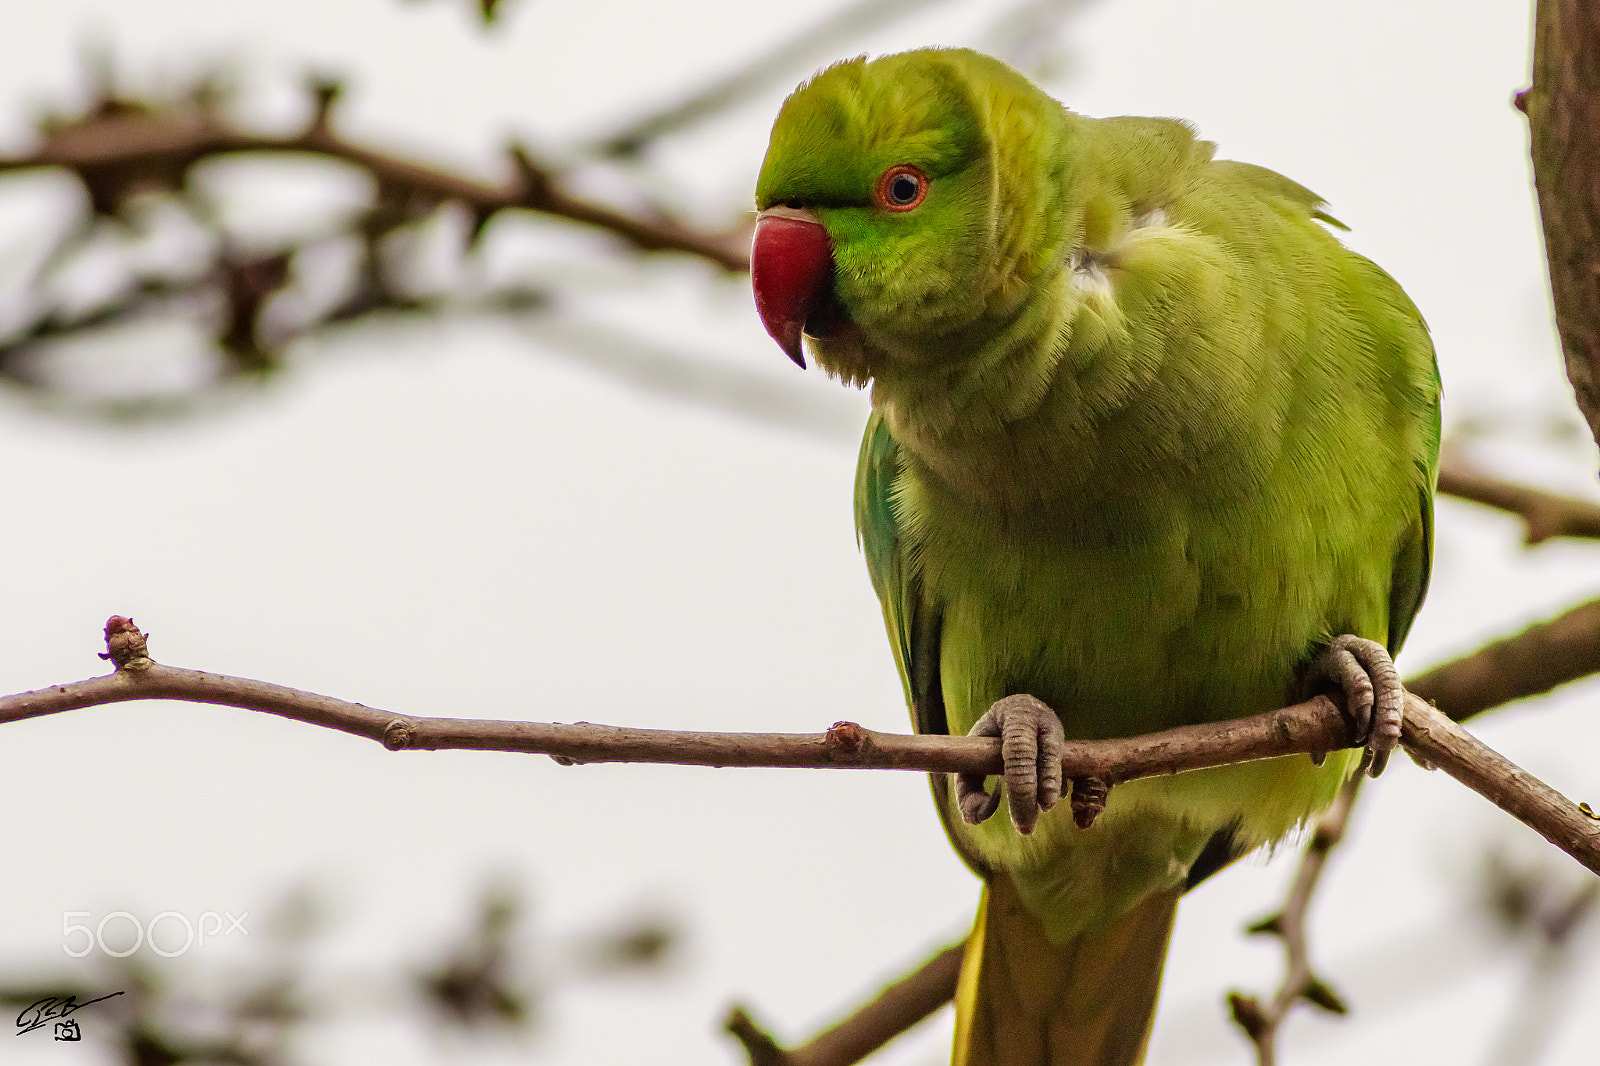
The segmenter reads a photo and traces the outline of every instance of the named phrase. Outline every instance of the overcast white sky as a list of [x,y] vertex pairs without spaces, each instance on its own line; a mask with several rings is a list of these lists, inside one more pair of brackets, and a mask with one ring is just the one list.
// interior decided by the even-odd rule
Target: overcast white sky
[[[904,730],[898,685],[851,529],[849,496],[864,398],[792,367],[759,329],[745,283],[672,258],[618,260],[603,240],[532,222],[505,234],[497,269],[583,278],[562,322],[455,321],[361,329],[295,349],[292,372],[214,417],[119,430],[67,421],[0,394],[0,487],[8,564],[0,569],[0,691],[25,690],[98,672],[99,624],[114,611],[137,618],[161,661],[263,678],[403,712],[717,729],[816,730],[839,718]],[[135,703],[7,726],[0,733],[0,803],[9,815],[0,902],[0,961],[6,973],[50,964],[78,978],[95,971],[60,954],[62,912],[264,911],[304,882],[329,895],[337,924],[321,969],[335,1006],[342,973],[407,960],[450,935],[485,877],[505,871],[523,880],[539,931],[577,931],[643,905],[682,917],[692,939],[670,978],[589,985],[557,996],[540,1043],[490,1052],[482,1061],[735,1063],[717,1028],[728,1001],[744,998],[785,1037],[800,1037],[966,927],[978,889],[947,849],[917,775],[558,766],[508,754],[389,754],[366,742],[235,710]],[[1446,422],[1491,425],[1477,453],[1498,467],[1572,492],[1592,491],[1593,449],[1546,431],[1572,419],[1548,315],[1522,121],[1508,103],[1528,69],[1528,6],[1479,0],[1365,0],[1313,5],[1264,0],[1098,0],[1071,21],[1055,93],[1080,111],[1189,117],[1230,156],[1274,167],[1325,195],[1359,247],[1405,284],[1432,325],[1446,381]],[[306,67],[348,75],[345,132],[494,178],[508,134],[550,149],[633,116],[811,23],[825,5],[515,0],[491,35],[451,0],[264,0],[235,3],[61,0],[13,7],[0,24],[0,140],[21,148],[33,109],[81,94],[80,44],[108,44],[136,84],[150,86],[224,59],[239,64],[243,108],[261,124],[292,122]],[[1527,977],[1527,953],[1499,944],[1473,920],[1481,854],[1500,845],[1570,880],[1578,870],[1461,787],[1401,760],[1369,795],[1313,914],[1318,959],[1356,1012],[1345,1022],[1300,1015],[1287,1028],[1288,1063],[1483,1062]],[[1579,543],[1521,551],[1514,521],[1443,503],[1433,593],[1401,666],[1409,672],[1596,593],[1600,548]],[[1294,865],[1287,856],[1230,871],[1184,903],[1175,938],[1151,1066],[1247,1060],[1220,1007],[1226,988],[1270,989],[1279,958],[1239,929],[1271,909]],[[716,124],[663,146],[655,161],[662,194],[703,220],[728,221],[746,207],[772,114],[806,66]],[[1600,797],[1592,686],[1579,686],[1477,726],[1486,739],[1573,796]],[[405,1026],[336,1022],[308,1029],[302,1057],[314,1065],[456,1061]],[[949,0],[850,49],[883,52],[932,43],[980,45],[1005,6]],[[293,201],[336,203],[336,182],[301,175],[293,187],[238,189],[236,220],[244,231]],[[1600,1019],[1583,1006],[1565,1016],[1547,1063],[1591,1063]],[[222,942],[182,960],[145,962],[190,980],[249,961],[260,945]],[[90,1064],[86,1048],[1,1036],[0,1062]],[[883,1063],[931,1065],[946,1056],[947,1018],[885,1052]],[[634,374],[643,344],[708,370],[655,385]],[[729,412],[709,370],[729,365],[771,419]],[[571,319],[618,329],[638,343],[573,355]],[[29,208],[0,211],[0,258],[26,246],[39,217]],[[129,359],[152,357],[187,341],[171,331],[129,341]],[[1584,969],[1569,984],[1578,1003],[1595,1001],[1596,973]]]

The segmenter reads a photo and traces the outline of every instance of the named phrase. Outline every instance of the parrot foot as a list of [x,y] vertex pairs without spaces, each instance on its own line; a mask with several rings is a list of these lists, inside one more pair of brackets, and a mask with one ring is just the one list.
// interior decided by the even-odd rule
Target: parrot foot
[[1374,641],[1347,634],[1338,637],[1312,662],[1305,680],[1313,690],[1318,682],[1329,682],[1344,692],[1346,713],[1354,720],[1358,735],[1365,737],[1365,751],[1360,768],[1374,779],[1381,774],[1400,739],[1404,700],[1404,691],[1398,672],[1385,648]]
[[[1030,695],[1018,694],[1001,698],[973,725],[968,735],[1000,738],[1004,766],[1003,783],[1013,823],[1022,834],[1031,834],[1041,811],[1050,810],[1062,795],[1061,754],[1065,735],[1060,719],[1050,707]],[[965,822],[978,825],[997,811],[1002,790],[997,787],[992,794],[986,792],[984,774],[959,774],[957,781],[957,800]]]

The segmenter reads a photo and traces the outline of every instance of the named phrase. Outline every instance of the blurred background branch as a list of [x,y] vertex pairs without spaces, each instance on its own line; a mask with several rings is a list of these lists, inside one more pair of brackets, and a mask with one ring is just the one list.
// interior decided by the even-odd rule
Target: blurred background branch
[[748,100],[757,90],[791,79],[791,72],[805,64],[836,59],[841,49],[850,49],[852,42],[872,30],[912,15],[943,0],[857,0],[805,31],[760,54],[726,76],[713,81],[678,100],[578,149],[581,154],[624,159],[638,156],[659,139],[687,129]]
[[133,955],[101,964],[91,980],[75,969],[72,978],[40,977],[52,966],[23,967],[14,959],[0,975],[0,1006],[10,1013],[26,1013],[40,1001],[73,997],[82,1004],[117,991],[122,994],[89,1005],[75,1017],[82,1040],[122,1066],[176,1066],[223,1063],[239,1066],[283,1066],[305,1060],[295,1051],[305,1029],[346,1018],[390,1015],[472,1044],[491,1044],[509,1037],[530,1046],[554,1024],[547,1002],[573,983],[637,976],[666,977],[679,965],[684,935],[678,920],[650,906],[614,916],[605,926],[557,936],[532,932],[525,917],[527,890],[502,877],[487,881],[457,936],[439,945],[404,944],[401,951],[432,960],[413,962],[404,975],[385,970],[343,973],[334,983],[316,975],[310,960],[336,932],[326,901],[307,888],[289,892],[259,924],[233,969],[185,959],[155,967]]

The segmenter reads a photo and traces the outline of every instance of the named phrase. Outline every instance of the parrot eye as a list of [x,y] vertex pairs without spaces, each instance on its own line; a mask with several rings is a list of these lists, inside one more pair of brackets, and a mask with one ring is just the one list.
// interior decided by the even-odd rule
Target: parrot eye
[[914,166],[904,164],[891,167],[879,180],[874,197],[877,206],[890,211],[899,212],[909,211],[922,203],[927,193],[929,180],[921,170]]

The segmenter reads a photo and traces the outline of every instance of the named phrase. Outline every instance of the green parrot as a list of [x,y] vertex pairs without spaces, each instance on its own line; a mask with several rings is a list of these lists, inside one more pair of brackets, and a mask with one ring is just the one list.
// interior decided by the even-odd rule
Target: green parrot
[[[1424,598],[1430,566],[1441,391],[1432,345],[1419,312],[1388,274],[1338,243],[1318,196],[1273,171],[1223,159],[1184,122],[1153,117],[1086,118],[1068,110],[1000,61],[968,50],[932,49],[834,64],[801,86],[781,107],[758,181],[751,267],[756,306],[768,331],[802,368],[805,346],[829,374],[872,393],[855,488],[856,525],[917,731],[1000,736],[1006,772],[999,780],[932,778],[937,809],[955,849],[985,884],[959,983],[954,1062],[963,1066],[1127,1066],[1144,1058],[1176,903],[1184,890],[1246,852],[1282,838],[1331,802],[1343,780],[1364,767],[1376,776],[1398,740],[1402,689],[1392,663]],[[1366,750],[1279,758],[1120,784],[1090,828],[1079,828],[1061,798],[1061,739],[1127,736],[1273,710],[1320,688],[1341,692]],[[990,818],[1004,793],[1010,817]]]

